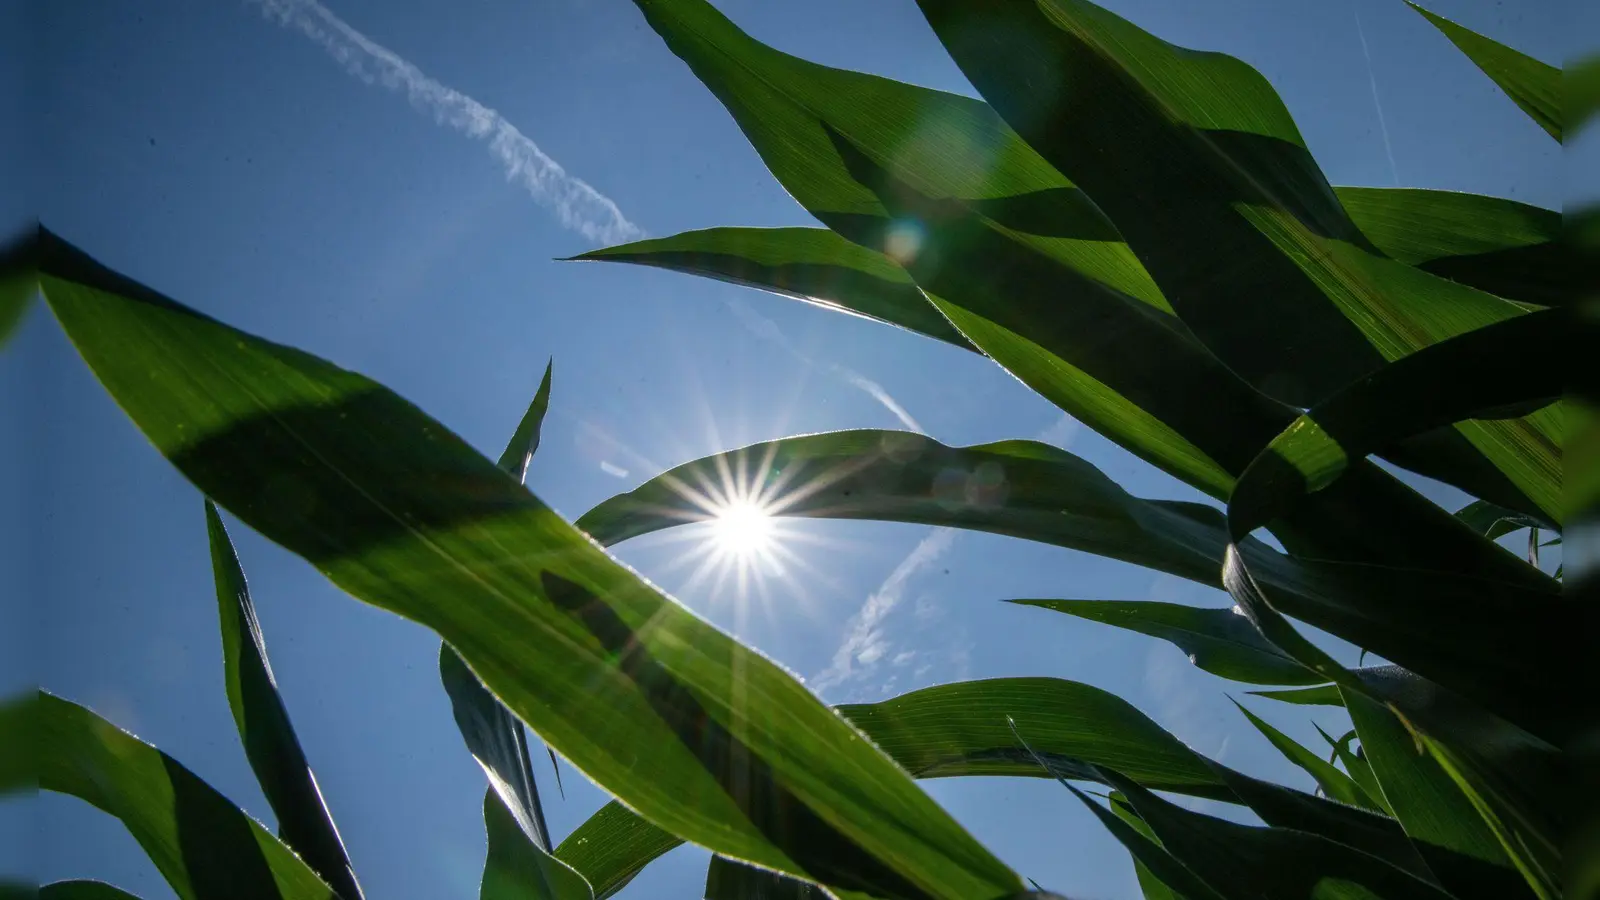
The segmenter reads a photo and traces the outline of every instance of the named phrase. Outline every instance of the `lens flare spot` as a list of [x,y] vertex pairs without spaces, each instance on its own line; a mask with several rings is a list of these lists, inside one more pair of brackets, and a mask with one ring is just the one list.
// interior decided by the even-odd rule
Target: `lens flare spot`
[[889,225],[885,233],[883,253],[902,265],[909,265],[920,252],[925,236],[922,228],[917,222],[906,220],[897,220]]

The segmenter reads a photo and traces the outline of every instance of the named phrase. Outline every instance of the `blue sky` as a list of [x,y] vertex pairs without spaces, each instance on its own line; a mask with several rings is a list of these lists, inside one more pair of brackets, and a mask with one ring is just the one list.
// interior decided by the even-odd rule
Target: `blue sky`
[[[655,236],[711,225],[811,224],[772,179],[724,111],[623,0],[543,0],[529,3],[349,0],[283,3],[287,21],[266,17],[260,1],[7,4],[2,84],[34,87],[6,93],[4,111],[35,124],[0,135],[6,222],[38,209],[45,223],[115,268],[229,322],[379,378],[494,456],[554,355],[553,403],[529,487],[571,518],[662,468],[714,451],[779,435],[852,427],[902,427],[902,414],[947,444],[1042,436],[1080,454],[1141,495],[1192,498],[1194,493],[1075,424],[988,362],[937,343],[747,290],[658,271],[554,261],[635,229]],[[6,594],[0,688],[36,680],[161,746],[262,820],[272,821],[239,748],[226,703],[200,499],[117,410],[41,307],[0,359],[0,404],[19,425],[0,430]],[[804,676],[831,702],[872,700],[941,681],[1008,675],[1054,675],[1121,693],[1197,749],[1243,769],[1309,787],[1227,703],[1241,689],[1194,669],[1168,644],[997,600],[1017,596],[1157,599],[1220,606],[1223,594],[1123,564],[997,537],[873,523],[806,522],[784,526],[806,569],[746,595],[712,580],[688,590],[681,543],[641,538],[618,552],[689,605]],[[455,731],[436,674],[431,633],[343,596],[291,555],[234,525],[286,701],[370,897],[474,897],[482,858],[482,777]],[[1235,53],[1276,84],[1333,182],[1469,190],[1559,207],[1563,181],[1557,148],[1400,1],[1112,0],[1108,6],[1174,43]],[[927,783],[930,791],[1017,871],[1077,898],[1137,897],[1127,857],[1063,789],[1039,779],[966,779]],[[802,57],[971,93],[909,0],[721,0],[718,6],[757,37]],[[51,796],[0,810],[0,868],[40,877],[101,876],[151,898],[172,896],[120,825],[72,799]],[[1435,0],[1435,9],[1551,61],[1567,50],[1552,4],[1499,0]],[[654,863],[623,897],[699,897],[705,854],[685,847]],[[542,778],[552,830],[561,837],[603,803],[603,793],[565,766],[565,800]],[[1316,742],[1306,713],[1260,702],[1253,707],[1293,735]],[[566,171],[540,169],[538,152]]]

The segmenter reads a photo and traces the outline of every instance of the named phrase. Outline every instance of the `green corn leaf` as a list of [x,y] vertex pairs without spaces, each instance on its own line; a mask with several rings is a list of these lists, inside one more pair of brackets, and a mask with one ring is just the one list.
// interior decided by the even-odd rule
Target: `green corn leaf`
[[0,879],[0,900],[36,900],[40,894],[40,888],[36,885],[30,883],[26,884],[3,879]]
[[575,830],[556,848],[555,857],[583,875],[593,887],[596,900],[610,897],[625,886],[649,862],[681,844],[681,840],[646,821],[615,801],[610,801]]
[[486,791],[484,799],[484,817],[487,833],[487,855],[480,890],[480,900],[593,900],[594,895],[588,883],[574,870],[531,842],[522,825],[513,815],[500,795],[492,788]]
[[1343,701],[1336,685],[1327,684],[1307,688],[1269,691],[1252,691],[1247,693],[1251,695],[1293,704],[1329,706],[1343,706]]
[[705,900],[824,900],[825,894],[813,885],[715,855],[708,864],[704,895]]
[[1154,601],[1042,600],[1009,600],[1008,602],[1044,608],[1127,629],[1169,641],[1184,651],[1195,666],[1218,676],[1252,684],[1275,685],[1314,684],[1322,680],[1261,637],[1249,620],[1230,608],[1204,608]]
[[1380,811],[1392,817],[1394,813],[1390,808],[1368,760],[1363,753],[1353,752],[1350,747],[1351,741],[1357,736],[1355,730],[1351,730],[1339,740],[1335,740],[1322,729],[1320,725],[1313,723],[1318,732],[1330,746],[1333,755],[1344,768],[1345,772],[1355,781],[1367,798],[1376,803]]
[[1364,235],[1389,258],[1459,283],[1515,301],[1546,306],[1575,303],[1595,277],[1594,263],[1562,240],[1562,213],[1510,200],[1467,193],[1406,188],[1335,187],[1338,200]]
[[[1136,877],[1145,900],[1183,900],[1183,898],[1158,879],[1138,857],[1133,857]],[[1125,797],[1114,791],[1109,797],[1108,808],[1117,817],[1151,843],[1158,843],[1154,835],[1126,801]]]
[[[1004,678],[938,685],[877,703],[840,705],[836,711],[916,778],[997,776],[1098,778],[1097,764],[1117,766],[1157,789],[1227,801],[1236,800],[1208,762],[1121,698],[1092,686],[1053,678]],[[597,899],[616,891],[645,865],[680,842],[642,820],[613,802],[585,822],[557,849],[556,856],[587,877],[595,887]],[[1019,750],[1008,724],[1008,716],[1024,724],[1031,739],[1032,751]],[[1038,761],[1041,757],[1051,764],[1048,770]]]
[[39,292],[35,256],[36,228],[30,228],[0,246],[0,349],[4,347],[20,325],[33,298]]
[[1020,889],[1020,882],[894,766],[775,664],[735,643],[612,560],[507,475],[421,411],[369,379],[221,324],[105,269],[54,238],[44,246],[43,292],[58,321],[103,384],[155,446],[203,491],[261,533],[310,561],[346,592],[434,629],[506,705],[588,776],[669,831],[718,851],[847,889],[864,888],[884,898],[987,898]]
[[40,691],[33,713],[40,752],[39,784],[42,789],[75,796],[121,820],[181,900],[336,900],[337,896],[292,850],[181,764],[78,705]]
[[14,736],[10,739],[0,741],[0,799],[18,793],[34,793],[38,787],[39,761],[37,757],[37,742],[29,738],[34,728],[33,718],[35,707],[32,693],[6,696],[0,699],[0,735]]
[[[676,525],[714,518],[721,498],[748,491],[771,515],[884,520],[962,527],[1042,541],[1137,563],[1217,586],[1224,542],[1217,510],[1200,504],[1136,499],[1088,463],[1061,449],[1033,441],[1009,441],[963,448],[950,447],[918,434],[898,431],[854,430],[803,436],[758,444],[677,466],[629,492],[607,500],[581,516],[576,525],[604,545]],[[745,474],[751,484],[726,484],[728,472]]]
[[1033,755],[1018,749],[1007,720],[1013,718],[1028,736],[1032,749],[1049,760],[1057,773],[1072,773],[1067,777],[1097,779],[1093,766],[1121,766],[1129,776],[1155,789],[1232,800],[1204,759],[1118,696],[1084,684],[1052,678],[998,678],[933,686],[874,704],[847,704],[836,710],[917,778],[988,774],[1052,777],[1035,763]]
[[1253,726],[1265,736],[1273,746],[1291,762],[1311,776],[1327,797],[1351,805],[1376,811],[1380,809],[1350,776],[1297,743],[1235,701],[1236,705]]
[[56,882],[42,886],[31,896],[37,896],[41,900],[140,900],[135,895],[104,882],[85,880],[72,880]]
[[[754,41],[703,0],[637,0],[646,20],[724,104],[778,180],[805,208],[839,234],[914,268],[956,250],[971,256],[985,248],[963,246],[886,206],[880,186],[864,182],[842,156],[844,146],[871,147],[895,158],[896,171],[915,194],[949,201],[997,229],[993,235],[1020,264],[990,260],[984,268],[1010,279],[1007,285],[981,283],[969,297],[966,285],[924,284],[947,316],[954,305],[974,311],[955,327],[970,341],[1052,401],[1157,466],[1217,497],[1225,496],[1232,476],[1187,436],[1143,404],[1160,399],[1165,373],[1178,369],[1189,386],[1239,405],[1271,407],[1189,339],[1152,281],[1092,202],[1026,145],[980,101],[805,62]],[[1019,266],[1032,266],[1057,287],[1047,298],[1034,289],[1024,302],[1006,304],[1002,290],[1033,278]],[[1167,413],[1193,418],[1192,408],[1169,403]],[[1212,425],[1217,441],[1242,439]],[[957,277],[965,267],[953,263],[941,269]],[[1062,358],[1069,345],[1084,358]],[[1045,327],[1050,335],[1026,333]]]
[[1576,134],[1588,125],[1600,109],[1600,55],[1589,53],[1575,61],[1568,61],[1563,67],[1562,76],[1564,121]]
[[492,787],[536,850],[548,854],[551,843],[529,756],[526,736],[520,721],[483,686],[457,654],[446,645],[441,644],[439,659],[440,678],[450,699],[455,722],[470,752],[483,769]]
[[1562,71],[1475,32],[1407,0],[1408,4],[1438,29],[1533,120],[1559,143],[1563,139],[1562,92]]
[[1447,888],[1462,898],[1528,897],[1528,888],[1493,833],[1451,779],[1417,743],[1390,710],[1357,692],[1349,692],[1345,699],[1369,763],[1386,800],[1424,860],[1428,862]]
[[1323,897],[1449,900],[1449,895],[1435,886],[1372,855],[1316,835],[1288,829],[1242,825],[1183,809],[1112,771],[1103,774],[1125,796],[1168,853],[1226,898],[1273,900],[1310,900]]
[[1317,835],[1383,859],[1423,880],[1436,881],[1433,872],[1418,854],[1397,822],[1391,817],[1295,790],[1241,773],[1213,762],[1213,768],[1232,792],[1268,825]]
[[266,654],[265,640],[236,552],[215,506],[207,499],[205,515],[221,627],[226,691],[237,730],[254,774],[277,819],[279,837],[345,900],[360,900],[362,895],[343,843],[291,723]]
[[[1095,199],[1151,273],[1183,321],[1222,361],[1268,394],[1298,406],[1310,406],[1384,363],[1446,338],[1521,314],[1519,306],[1388,259],[1375,249],[1349,218],[1309,153],[1284,105],[1259,73],[1233,57],[1178,48],[1085,0],[1060,0],[996,5],[965,0],[921,0],[922,10],[957,63],[994,109],[1042,155]],[[1560,482],[1517,480],[1515,446],[1560,435],[1558,421],[1542,419],[1462,424],[1456,442],[1467,440],[1539,509],[1551,515]]]
[[1456,512],[1456,517],[1474,530],[1493,540],[1523,528],[1534,527],[1541,527],[1540,521],[1533,518],[1482,500],[1477,500]]
[[[1419,561],[1405,570],[1303,561],[1301,571],[1316,576],[1325,599],[1321,610],[1302,603],[1307,591],[1291,597],[1252,575],[1255,566],[1249,554],[1231,555],[1225,577],[1236,600],[1251,615],[1260,590],[1279,611],[1316,624],[1477,702],[1557,745],[1600,713],[1597,698],[1571,699],[1568,687],[1582,677],[1583,635],[1595,633],[1593,609],[1561,602],[1558,584],[1529,566],[1497,566],[1494,572],[1473,569],[1466,560]],[[1549,359],[1576,358],[1580,330],[1576,317],[1550,309],[1468,333],[1390,365],[1308,412],[1264,451],[1239,482],[1229,506],[1230,534],[1241,538],[1265,522],[1284,516],[1306,497],[1335,483],[1354,461],[1401,435],[1490,410],[1560,395],[1563,371]],[[1269,633],[1268,638],[1293,656],[1294,650]]]
[[[454,719],[473,757],[483,768],[493,788],[532,846],[516,852],[507,858],[518,859],[527,856],[547,856],[553,846],[539,796],[522,723],[474,676],[466,664],[447,644],[441,643],[439,657],[440,678],[450,700]],[[534,397],[497,463],[520,483],[525,482],[528,465],[539,443],[543,418],[548,408],[553,361],[547,367]],[[541,887],[548,894],[558,889],[550,882]]]
[[859,246],[831,230],[819,228],[754,228],[718,227],[601,249],[578,255],[574,260],[623,262],[669,269],[747,286],[897,326],[969,350],[977,350],[926,299],[902,268],[880,253]]

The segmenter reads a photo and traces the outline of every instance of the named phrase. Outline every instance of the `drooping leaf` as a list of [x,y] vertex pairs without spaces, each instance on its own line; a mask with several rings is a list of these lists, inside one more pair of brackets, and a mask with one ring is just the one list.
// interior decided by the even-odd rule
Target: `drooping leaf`
[[1408,840],[1406,834],[1392,817],[1302,792],[1244,774],[1213,762],[1214,770],[1233,793],[1268,825],[1317,835],[1380,858],[1422,879],[1433,881],[1435,876]]
[[1253,684],[1276,685],[1314,684],[1322,680],[1263,639],[1248,619],[1229,608],[1204,608],[1154,601],[1056,600],[1014,600],[1009,602],[1045,608],[1135,631],[1170,641],[1186,653],[1193,664],[1220,677]]
[[135,895],[104,882],[87,880],[72,880],[50,883],[38,888],[33,895],[42,900],[140,900]]
[[1288,703],[1306,705],[1343,706],[1342,699],[1336,685],[1328,684],[1291,690],[1257,691],[1246,692],[1252,695]]
[[[578,518],[577,526],[605,545],[667,527],[712,518],[717,501],[734,489],[751,491],[771,515],[885,520],[963,527],[1037,540],[1129,561],[1214,585],[1222,562],[1218,512],[1201,504],[1135,499],[1091,465],[1063,450],[1038,442],[1016,440],[956,449],[912,432],[854,430],[802,436],[758,444],[677,466],[627,493],[609,499]],[[728,472],[746,473],[750,485],[724,485]]]
[[988,774],[1054,777],[1016,744],[1007,720],[1014,719],[1037,753],[1050,761],[1055,773],[1097,780],[1093,766],[1118,766],[1151,788],[1232,800],[1204,759],[1121,698],[1091,686],[1055,678],[1000,678],[937,685],[874,704],[846,704],[837,711],[917,778]]
[[1386,800],[1424,860],[1429,862],[1446,887],[1463,899],[1528,896],[1528,888],[1495,837],[1457,787],[1416,742],[1390,710],[1357,692],[1347,692],[1345,699],[1365,753]]
[[893,325],[970,350],[976,350],[924,297],[905,271],[882,254],[859,246],[827,228],[751,228],[719,227],[606,248],[579,255],[576,260],[625,262],[675,270],[751,287]]
[[1113,772],[1105,772],[1105,779],[1115,785],[1153,832],[1167,852],[1226,898],[1273,900],[1311,900],[1324,897],[1447,900],[1450,896],[1435,886],[1379,858],[1313,834],[1289,829],[1243,825],[1184,809]]
[[824,900],[824,893],[813,885],[715,855],[708,864],[704,895],[705,900]]
[[291,723],[267,656],[265,640],[234,546],[213,503],[205,501],[206,524],[221,627],[226,692],[237,730],[254,774],[277,819],[279,837],[345,900],[360,900],[362,895],[343,843]]
[[1560,69],[1535,59],[1434,13],[1411,1],[1407,3],[1438,29],[1533,120],[1559,143],[1563,139],[1562,92],[1562,73]]
[[[1159,402],[1174,370],[1194,392],[1211,391],[1224,403],[1273,408],[1191,341],[1148,276],[1092,202],[1019,139],[983,102],[802,61],[752,40],[703,0],[637,0],[649,23],[720,99],[778,180],[809,212],[849,239],[917,271],[942,258],[941,272],[960,279],[965,269],[949,254],[982,255],[985,248],[967,245],[960,234],[939,232],[939,223],[906,217],[886,203],[882,185],[866,182],[841,155],[849,145],[894,156],[895,173],[912,193],[959,207],[992,242],[999,242],[1006,259],[987,258],[986,271],[1000,281],[961,285],[918,281],[948,317],[954,308],[968,313],[954,323],[963,336],[1056,404],[1154,464],[1216,496],[1224,497],[1232,476],[1147,402]],[[1037,283],[1040,272],[1055,289],[1008,298],[1011,288]],[[1192,411],[1167,399],[1165,414],[1197,420]],[[1244,440],[1212,425],[1217,441]]]
[[681,840],[643,819],[616,801],[611,801],[574,830],[555,850],[555,857],[585,877],[593,888],[596,900],[603,900],[619,891],[648,863],[681,844]]
[[75,796],[121,820],[181,900],[336,900],[337,896],[292,850],[181,764],[82,707],[40,691],[33,713],[40,754],[39,784],[42,789]]
[[[1185,324],[1227,365],[1268,394],[1298,406],[1310,406],[1385,363],[1432,343],[1520,314],[1519,306],[1391,260],[1376,250],[1345,213],[1281,101],[1258,72],[1233,57],[1178,48],[1085,0],[992,4],[966,0],[921,0],[920,7],[954,59],[992,107],[1042,155],[1093,197],[1149,271]],[[1552,482],[1523,483],[1509,467],[1504,444],[1560,432],[1548,419],[1462,424],[1457,430],[1541,510],[1550,510]]]
[[1595,263],[1562,240],[1562,213],[1506,199],[1467,193],[1406,188],[1339,187],[1334,190],[1340,202],[1364,235],[1388,257],[1445,278],[1515,301],[1547,306],[1573,304],[1596,278]]
[[1270,743],[1292,763],[1310,775],[1327,797],[1350,805],[1378,811],[1378,807],[1351,777],[1250,712],[1235,700],[1235,704],[1251,724],[1267,738]]
[[[1567,687],[1581,679],[1582,637],[1598,628],[1595,610],[1561,602],[1558,583],[1503,552],[1494,572],[1473,569],[1466,560],[1418,561],[1410,568],[1384,568],[1338,563],[1302,562],[1301,571],[1318,579],[1317,591],[1280,593],[1254,573],[1255,561],[1247,554],[1230,556],[1225,578],[1237,602],[1254,617],[1262,596],[1279,611],[1318,625],[1471,699],[1556,744],[1600,714],[1597,698],[1569,699]],[[1265,450],[1238,483],[1229,507],[1229,533],[1238,538],[1291,510],[1307,496],[1334,484],[1352,463],[1398,436],[1493,409],[1560,395],[1563,368],[1549,362],[1576,351],[1577,326],[1563,310],[1548,310],[1516,318],[1436,345],[1390,365],[1309,411]],[[1323,608],[1301,602],[1318,591],[1325,595]],[[1293,656],[1294,650],[1269,633],[1268,638]]]
[[53,312],[98,378],[156,447],[203,491],[261,533],[312,562],[346,592],[436,630],[496,695],[588,776],[667,829],[711,848],[840,887],[868,889],[883,897],[987,898],[1020,888],[1020,882],[896,768],[779,667],[730,640],[615,562],[508,476],[436,422],[377,383],[311,356],[229,328],[109,271],[53,237],[45,241],[42,287]]
[[522,825],[512,814],[499,794],[492,788],[486,791],[484,799],[484,817],[487,833],[487,855],[480,890],[480,900],[593,900],[594,895],[586,881],[571,868],[531,842]]

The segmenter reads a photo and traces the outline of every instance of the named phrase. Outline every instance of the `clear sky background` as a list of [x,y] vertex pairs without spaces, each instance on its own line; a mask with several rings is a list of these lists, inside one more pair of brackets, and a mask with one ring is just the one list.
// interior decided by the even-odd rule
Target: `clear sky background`
[[[986,360],[921,338],[763,294],[662,271],[553,261],[598,245],[592,202],[570,227],[479,140],[435,116],[439,99],[389,88],[355,36],[324,35],[269,19],[257,0],[68,1],[4,6],[0,66],[5,121],[33,123],[0,133],[0,214],[13,223],[36,209],[47,225],[115,268],[228,322],[380,379],[493,456],[498,454],[552,355],[555,393],[529,487],[570,518],[669,465],[759,439],[850,427],[903,427],[884,394],[934,438],[954,444],[1039,436],[1081,454],[1140,495],[1194,499],[1195,493],[1075,424]],[[199,495],[146,442],[93,379],[42,306],[0,358],[1,554],[0,689],[38,682],[157,744],[262,820],[272,821],[239,745],[222,688],[220,646]],[[999,537],[898,525],[809,521],[784,527],[807,569],[744,593],[711,578],[689,589],[682,544],[641,538],[618,553],[697,611],[803,675],[830,702],[873,700],[951,679],[1044,674],[1090,682],[1124,696],[1197,749],[1241,769],[1310,788],[1227,703],[1244,689],[1193,669],[1171,645],[1044,611],[1000,604],[1008,596],[1155,599],[1223,606],[1224,594],[1124,564]],[[812,224],[769,175],[720,105],[664,46],[628,0],[329,0],[331,12],[367,41],[498,115],[651,236],[706,226]],[[283,694],[371,899],[472,898],[482,865],[481,776],[455,730],[436,672],[432,633],[344,596],[298,559],[232,522]],[[1558,148],[1400,0],[1110,0],[1107,5],[1171,42],[1240,55],[1276,84],[1333,182],[1469,190],[1559,207],[1563,182]],[[1127,855],[1060,786],[1034,779],[953,779],[926,788],[1017,871],[1078,899],[1138,896]],[[718,0],[755,37],[811,59],[971,94],[910,0]],[[0,806],[0,869],[45,878],[99,876],[153,899],[172,895],[119,824],[69,797]],[[1435,0],[1433,8],[1547,60],[1560,61],[1568,31],[1545,0]],[[655,862],[622,897],[699,898],[705,853],[684,847]],[[539,768],[552,830],[562,837],[603,803],[605,794],[564,763],[565,800]],[[1303,710],[1253,700],[1252,707],[1311,746],[1320,745]]]

